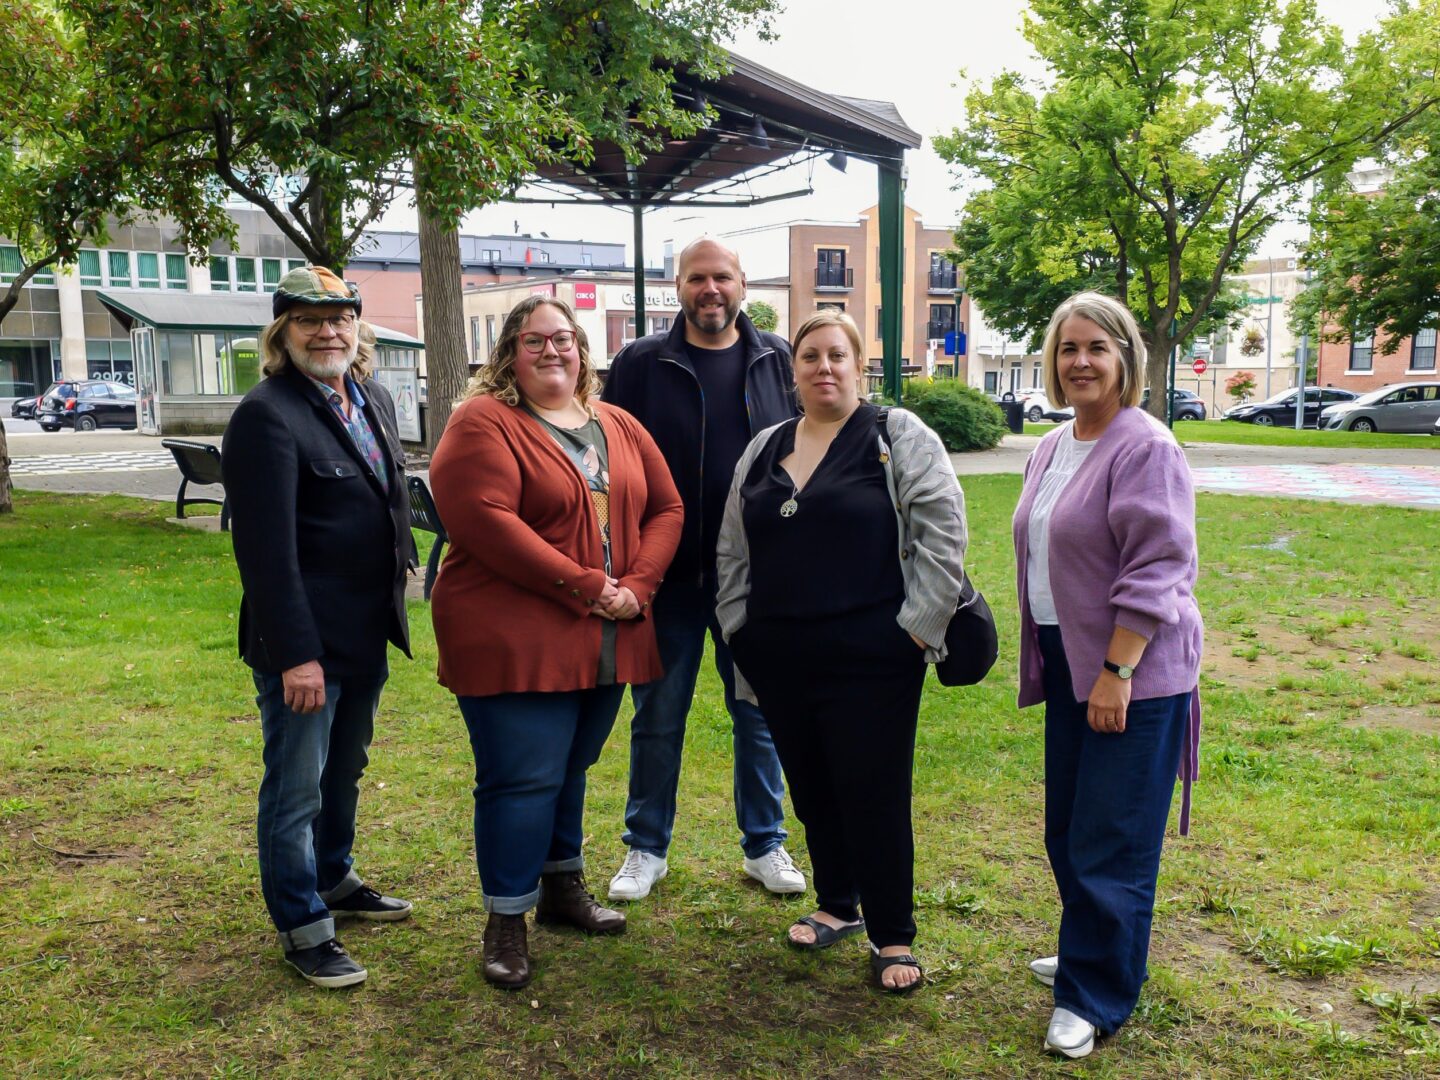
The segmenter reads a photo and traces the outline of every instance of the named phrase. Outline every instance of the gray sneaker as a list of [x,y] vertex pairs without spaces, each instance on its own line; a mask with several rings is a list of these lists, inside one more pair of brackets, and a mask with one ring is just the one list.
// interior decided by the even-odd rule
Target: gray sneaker
[[333,938],[313,947],[285,952],[285,959],[301,973],[310,983],[325,988],[340,988],[359,984],[367,979],[367,971],[352,959],[338,941]]

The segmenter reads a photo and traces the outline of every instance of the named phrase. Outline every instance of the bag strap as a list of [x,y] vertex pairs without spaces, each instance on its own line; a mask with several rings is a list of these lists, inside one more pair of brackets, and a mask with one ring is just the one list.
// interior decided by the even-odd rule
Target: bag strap
[[877,423],[880,436],[885,446],[887,451],[893,450],[891,436],[888,427],[888,417],[891,410],[888,406],[877,409]]

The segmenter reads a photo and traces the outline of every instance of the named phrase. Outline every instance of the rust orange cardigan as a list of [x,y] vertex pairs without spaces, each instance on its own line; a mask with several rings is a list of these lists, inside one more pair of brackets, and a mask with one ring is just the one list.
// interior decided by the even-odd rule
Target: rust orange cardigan
[[[489,395],[465,400],[452,415],[432,461],[429,476],[436,505],[451,542],[432,592],[432,614],[439,656],[439,682],[461,697],[526,691],[571,691],[595,686],[604,620],[589,613],[605,583],[603,552],[596,510],[578,470],[533,415]],[[607,439],[613,575],[643,604],[640,618],[618,622],[615,671],[619,683],[644,683],[663,674],[648,610],[679,541],[684,509],[662,455],[640,423],[618,407],[592,401]]]

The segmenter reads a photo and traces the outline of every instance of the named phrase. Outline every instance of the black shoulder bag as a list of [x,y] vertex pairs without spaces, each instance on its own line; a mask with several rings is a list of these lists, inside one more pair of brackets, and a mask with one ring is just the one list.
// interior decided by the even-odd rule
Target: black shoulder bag
[[[967,686],[980,683],[994,665],[998,657],[998,637],[993,614],[981,591],[974,586],[969,574],[965,573],[957,608],[948,625],[945,636],[946,658],[935,665],[937,679],[944,686]],[[889,409],[881,409],[878,416],[879,432],[887,450],[893,450],[887,424]],[[887,463],[887,471],[893,472]]]

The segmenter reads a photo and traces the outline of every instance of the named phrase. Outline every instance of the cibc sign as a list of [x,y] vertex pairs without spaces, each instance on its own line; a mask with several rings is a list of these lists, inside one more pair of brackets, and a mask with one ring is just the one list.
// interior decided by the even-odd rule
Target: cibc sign
[[576,310],[594,310],[597,306],[597,286],[593,283],[583,284],[577,282],[574,286],[575,306]]

